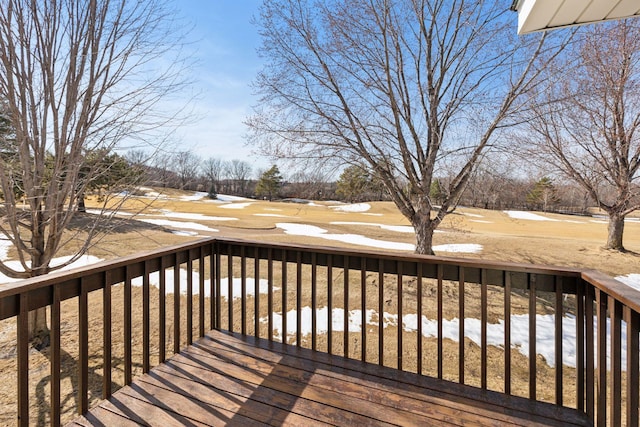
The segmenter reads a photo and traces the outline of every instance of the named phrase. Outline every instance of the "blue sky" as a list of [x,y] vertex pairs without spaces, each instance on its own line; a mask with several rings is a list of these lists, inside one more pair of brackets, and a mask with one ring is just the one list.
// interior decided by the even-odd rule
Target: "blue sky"
[[186,21],[192,23],[194,27],[189,36],[196,61],[192,76],[194,88],[199,97],[191,104],[197,119],[180,129],[178,139],[181,145],[180,150],[190,150],[204,159],[212,157],[228,160],[238,159],[248,161],[254,169],[265,168],[269,163],[266,159],[251,154],[251,148],[245,146],[246,127],[242,124],[256,102],[250,85],[261,68],[261,63],[256,51],[260,44],[260,39],[256,26],[251,23],[252,17],[257,16],[261,0],[175,0],[174,6]]

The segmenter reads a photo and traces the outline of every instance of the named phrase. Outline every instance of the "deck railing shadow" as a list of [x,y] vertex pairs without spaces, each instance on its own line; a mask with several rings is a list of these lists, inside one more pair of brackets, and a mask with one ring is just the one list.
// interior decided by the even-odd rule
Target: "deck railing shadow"
[[[28,311],[49,306],[51,331],[49,408],[53,425],[60,425],[60,390],[62,349],[60,339],[61,301],[78,298],[78,344],[77,413],[86,414],[89,408],[89,336],[98,326],[102,335],[102,398],[112,396],[113,343],[122,339],[124,384],[131,384],[134,374],[133,335],[141,336],[141,364],[143,374],[211,329],[225,330],[388,367],[487,390],[505,398],[515,395],[583,412],[597,425],[639,425],[639,371],[640,293],[596,271],[451,258],[211,238],[11,284],[0,285],[0,320],[16,318],[17,332],[17,408],[16,419],[19,425],[29,425],[30,407]],[[90,323],[88,295],[100,295],[102,303],[102,325]],[[112,286],[122,284],[122,307],[112,299]],[[114,319],[122,314],[122,336],[113,334]],[[131,297],[139,284],[141,296],[138,301]],[[182,296],[170,300],[166,293]]]

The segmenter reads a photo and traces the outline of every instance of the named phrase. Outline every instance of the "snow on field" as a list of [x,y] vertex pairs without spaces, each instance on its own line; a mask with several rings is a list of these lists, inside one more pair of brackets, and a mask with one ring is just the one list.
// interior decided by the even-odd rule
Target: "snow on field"
[[493,223],[492,221],[480,220],[468,220],[471,222],[480,223],[489,224]]
[[640,274],[629,274],[627,275],[619,276],[615,277],[615,279],[639,291],[640,291]]
[[378,240],[355,234],[330,234],[326,230],[319,227],[309,225],[292,223],[277,223],[276,227],[284,230],[285,234],[303,236],[316,237],[340,242],[373,247],[383,249],[402,250],[411,251],[415,250],[414,244]]
[[382,224],[375,223],[357,222],[350,222],[334,221],[329,224],[338,225],[348,225],[367,226],[378,227],[386,230],[403,233],[414,233],[414,230],[413,226],[397,226]]
[[231,209],[243,209],[251,205],[254,202],[245,202],[243,203],[234,203],[224,204],[219,206],[220,208]]
[[471,217],[479,218],[483,218],[483,215],[477,214],[472,213],[462,212],[463,215]]
[[178,229],[178,231],[190,230],[194,230],[214,232],[218,232],[219,230],[198,223],[192,222],[188,222],[167,220],[159,219],[141,218],[140,221],[152,224],[161,226],[165,226]]
[[163,210],[162,215],[169,218],[182,219],[187,219],[199,221],[237,221],[239,218],[229,217],[210,216],[206,215],[197,213],[173,212],[174,211]]
[[371,206],[367,203],[359,203],[355,204],[351,204],[339,205],[330,206],[328,207],[337,211],[348,212],[365,212],[369,210],[370,210]]
[[0,240],[0,261],[4,261],[8,259],[8,253],[9,249],[13,247],[13,244],[8,240],[4,238],[3,238],[1,239]]
[[190,195],[188,195],[180,196],[179,200],[184,201],[197,201],[209,196],[207,192],[195,192],[194,194]]
[[517,219],[529,220],[538,221],[552,221],[556,222],[560,220],[545,217],[531,212],[507,210],[508,211],[504,211],[510,218]]
[[216,198],[216,200],[226,202],[230,202],[247,201],[252,200],[247,198],[243,197],[228,195],[218,194]]
[[[63,271],[86,266],[100,262],[103,259],[89,255],[83,255],[73,263],[60,269],[59,271]],[[5,265],[9,268],[19,271],[24,271],[19,261],[15,260],[13,261],[5,261]],[[50,266],[58,266],[70,260],[71,256],[54,258],[51,262]],[[16,282],[23,279],[10,278],[1,273],[0,274],[0,284],[3,284],[11,282]]]
[[[536,315],[536,353],[544,357],[550,367],[555,367],[555,315]],[[529,358],[529,315],[512,315],[511,320],[511,347]],[[562,317],[563,336],[562,340],[563,356],[563,364],[576,367],[576,321],[574,316]],[[487,344],[498,347],[504,347],[504,322],[501,318],[497,323],[487,324]],[[481,320],[467,317],[464,322],[464,336],[481,346]],[[443,320],[443,338],[458,342],[460,321],[457,317],[451,320]],[[321,334],[327,333],[329,324],[328,307],[321,307],[316,310],[316,333]],[[301,335],[306,336],[312,334],[312,309],[304,306],[301,310]],[[348,332],[360,332],[362,327],[362,310],[349,310],[348,315]],[[423,337],[437,337],[438,322],[421,315],[422,333]],[[344,309],[334,307],[331,318],[332,330],[338,332],[344,332]],[[417,332],[418,315],[414,313],[403,316],[402,321],[403,330],[410,332]],[[296,336],[297,313],[294,309],[287,313],[287,337]],[[283,334],[281,313],[272,313],[274,337],[281,342]],[[379,323],[378,313],[374,310],[365,310],[365,324],[377,327]],[[383,327],[398,327],[398,315],[385,312],[383,316]],[[622,353],[622,368],[626,368],[626,352]],[[622,342],[626,342],[626,327],[622,327]],[[259,319],[263,323],[268,323],[268,318],[264,317]],[[610,333],[610,324],[606,328]]]
[[479,244],[445,244],[441,245],[437,245],[432,248],[435,252],[440,252],[463,253],[481,253],[483,249],[483,246]]
[[[173,294],[175,290],[175,283],[173,270],[169,269],[165,271],[165,294]],[[242,294],[242,282],[241,278],[233,278],[231,284],[231,294],[233,299],[239,299]],[[187,280],[188,273],[186,269],[180,269],[179,289],[179,293],[183,295],[187,294]],[[246,296],[255,296],[256,292],[255,279],[247,277],[245,281],[245,290]],[[228,299],[229,295],[229,278],[222,278],[221,281],[220,293],[223,298]],[[192,290],[192,295],[199,295],[200,291],[199,286],[199,274],[195,270],[192,274],[192,281],[193,285]],[[268,294],[268,280],[260,279],[257,286],[259,294]],[[150,285],[159,288],[159,271],[151,273],[149,280]],[[203,295],[206,297],[211,297],[211,283],[209,279],[204,279],[204,291]],[[140,287],[143,286],[143,277],[132,278],[132,285]],[[273,286],[273,292],[281,288]]]

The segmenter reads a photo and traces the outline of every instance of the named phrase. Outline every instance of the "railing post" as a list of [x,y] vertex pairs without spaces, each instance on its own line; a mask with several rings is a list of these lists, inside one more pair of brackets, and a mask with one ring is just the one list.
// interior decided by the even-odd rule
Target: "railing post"
[[88,293],[86,287],[86,282],[84,278],[80,279],[79,314],[79,335],[78,339],[79,349],[79,357],[78,394],[78,400],[79,404],[78,409],[78,413],[82,415],[88,411]]
[[28,358],[29,340],[29,317],[28,304],[29,300],[27,292],[19,294],[19,313],[17,317],[17,377],[18,425],[25,426],[29,426],[29,362]]
[[51,424],[54,426],[59,426],[61,417],[60,406],[61,397],[60,386],[61,377],[60,373],[61,363],[61,342],[60,338],[61,332],[61,307],[60,286],[55,285],[53,288],[53,301],[51,307],[50,351],[51,352],[50,363],[50,387],[51,385],[50,408]]

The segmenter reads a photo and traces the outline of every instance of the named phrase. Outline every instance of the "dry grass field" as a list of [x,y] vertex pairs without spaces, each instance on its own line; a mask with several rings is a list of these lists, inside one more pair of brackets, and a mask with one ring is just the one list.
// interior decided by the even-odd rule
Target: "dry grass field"
[[[132,199],[124,206],[132,212],[143,211],[126,224],[110,233],[91,249],[89,254],[101,259],[107,259],[209,236],[220,236],[272,242],[313,244],[368,249],[363,237],[377,240],[377,250],[389,242],[411,245],[414,241],[413,233],[407,232],[408,222],[390,202],[373,202],[363,206],[351,207],[332,202],[297,203],[248,200],[212,201],[173,190],[154,198]],[[504,212],[461,208],[447,218],[434,239],[435,245],[468,244],[481,245],[481,251],[474,253],[436,251],[439,255],[565,266],[595,268],[613,276],[640,273],[640,221],[633,219],[626,224],[625,243],[629,252],[622,254],[601,249],[606,237],[606,225],[601,218],[582,217],[537,213],[548,220],[517,219]],[[10,320],[0,323],[0,424],[15,425],[15,323]],[[64,376],[62,385],[64,421],[72,419],[75,400],[73,392],[77,384],[75,373],[77,354],[77,301],[69,300],[63,304],[62,337],[64,350],[62,367]],[[30,354],[30,378],[33,407],[31,421],[35,424],[48,424],[48,354],[47,350]],[[90,402],[95,403],[99,398],[101,376],[102,306],[100,295],[90,295],[90,323],[96,330],[90,332]],[[445,345],[445,355],[452,360],[452,367],[445,367],[445,377],[455,379],[457,374],[456,343],[447,341]],[[114,339],[114,384],[122,384],[122,344]],[[513,375],[526,377],[527,357],[514,353]],[[490,388],[500,390],[500,364],[489,364]],[[565,369],[567,401],[571,399],[573,369]],[[553,369],[540,359],[538,377],[543,378],[553,375]],[[468,384],[477,384],[478,367],[471,364],[467,369]],[[139,358],[142,352],[140,334],[133,333],[134,356]],[[475,360],[480,348],[471,341],[465,344],[471,360]],[[122,335],[121,316],[114,316],[113,337]],[[512,302],[514,313],[527,305],[527,299],[514,297]],[[526,395],[527,383],[515,381],[513,393]],[[114,287],[114,312],[122,298],[122,287]],[[539,387],[541,395],[552,399],[554,390],[547,390],[542,380]],[[457,301],[457,287],[446,286],[445,294]],[[477,290],[467,289],[464,296],[470,301],[478,300]],[[490,359],[500,359],[501,349],[489,348]],[[295,230],[283,224],[298,224],[298,234],[287,234],[284,230]],[[331,345],[339,355],[342,351],[340,338]],[[141,299],[141,290],[134,287],[134,304]],[[336,307],[345,302],[340,299],[340,288],[336,288]],[[326,337],[319,337],[319,349],[327,347]],[[350,357],[356,357],[360,349],[355,346],[349,350]],[[152,293],[152,310],[157,310],[157,295]],[[392,328],[385,328],[385,333],[392,337],[398,333]],[[172,313],[168,310],[167,328],[173,324]],[[471,303],[466,314],[473,317],[475,309]],[[406,342],[415,342],[415,334],[407,334]],[[433,340],[424,338],[424,346],[435,345]],[[373,278],[367,281],[367,286],[377,286]],[[355,287],[352,294],[355,299],[360,291]],[[544,312],[545,308],[542,301],[537,311]],[[87,218],[78,217],[79,226]],[[435,368],[427,363],[426,372]],[[349,300],[350,308],[358,303]],[[433,309],[427,305],[424,311],[429,312]],[[444,317],[451,318],[458,314],[454,313]],[[169,336],[168,349],[173,345]],[[134,314],[134,322],[141,316]],[[404,289],[411,290],[410,282]],[[157,340],[151,344],[157,349]],[[187,304],[183,296],[180,303]]]

